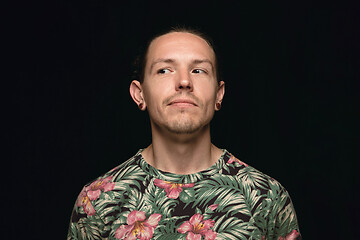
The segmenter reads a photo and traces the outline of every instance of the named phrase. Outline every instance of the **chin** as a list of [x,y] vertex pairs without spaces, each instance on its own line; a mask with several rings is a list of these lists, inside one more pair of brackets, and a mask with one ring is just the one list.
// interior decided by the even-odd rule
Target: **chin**
[[175,121],[168,125],[166,127],[168,131],[177,134],[192,134],[198,132],[204,125],[200,123],[196,123],[193,121],[188,120],[184,121],[178,120],[179,121]]
[[192,128],[188,127],[184,128],[176,127],[170,127],[168,128],[167,128],[169,132],[176,134],[192,134],[197,132],[199,128]]

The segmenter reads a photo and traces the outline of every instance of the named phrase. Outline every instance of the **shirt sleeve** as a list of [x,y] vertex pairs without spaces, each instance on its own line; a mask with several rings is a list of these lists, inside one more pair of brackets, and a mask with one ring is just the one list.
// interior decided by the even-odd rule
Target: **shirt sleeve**
[[294,207],[290,197],[288,193],[285,189],[282,189],[273,204],[273,212],[269,215],[271,215],[270,222],[270,228],[271,230],[268,239],[285,240],[301,240],[302,238],[300,233],[297,219]]
[[67,240],[74,240],[107,239],[103,235],[104,223],[95,210],[92,202],[87,195],[86,191],[83,190],[79,195],[74,206],[71,217],[68,231]]

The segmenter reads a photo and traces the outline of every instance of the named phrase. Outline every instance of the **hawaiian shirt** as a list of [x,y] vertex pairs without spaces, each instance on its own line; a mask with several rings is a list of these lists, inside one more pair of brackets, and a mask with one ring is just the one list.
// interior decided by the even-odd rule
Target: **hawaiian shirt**
[[288,193],[277,181],[236,158],[226,150],[215,164],[206,170],[194,174],[184,175],[179,175],[158,170],[147,163],[143,158],[140,149],[137,154],[125,162],[94,181],[86,185],[80,193],[74,207],[70,223],[67,239],[79,240],[86,239],[138,239],[142,240],[155,239],[167,239],[207,240],[220,239],[271,239],[282,240],[301,239],[295,211]]

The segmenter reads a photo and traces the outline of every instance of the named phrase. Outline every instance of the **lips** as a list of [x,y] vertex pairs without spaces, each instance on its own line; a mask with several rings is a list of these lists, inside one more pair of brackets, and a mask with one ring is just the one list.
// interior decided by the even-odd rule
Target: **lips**
[[171,102],[167,105],[180,106],[197,106],[197,105],[193,100],[187,99],[177,99],[170,101]]

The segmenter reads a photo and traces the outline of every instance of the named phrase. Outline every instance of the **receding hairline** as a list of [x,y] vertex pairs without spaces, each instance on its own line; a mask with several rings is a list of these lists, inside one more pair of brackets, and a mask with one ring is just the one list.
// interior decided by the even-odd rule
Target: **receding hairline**
[[[155,37],[150,41],[146,50],[145,59],[145,64],[144,69],[145,71],[148,64],[149,64],[148,61],[149,49],[150,51],[151,47],[156,40],[165,36],[175,34],[182,34],[191,35],[205,42],[209,48],[210,48],[213,55],[214,63],[213,63],[209,60],[205,59],[197,60],[197,59],[193,61],[195,61],[210,62],[212,69],[216,75],[217,70],[216,67],[217,63],[217,59],[216,54],[214,48],[211,43],[204,38],[201,33],[198,33],[194,31],[180,30],[179,31],[175,29],[168,32]],[[153,66],[153,62],[150,66],[151,67]]]
[[212,44],[207,40],[199,33],[194,32],[190,31],[183,31],[171,30],[171,31],[160,35],[153,38],[150,42],[148,46],[147,53],[150,48],[150,47],[154,42],[160,38],[164,37],[168,35],[180,34],[191,35],[207,43],[207,44],[211,49],[214,53],[214,50]]
[[134,67],[132,79],[137,79],[141,83],[143,83],[145,76],[145,69],[147,64],[148,66],[148,61],[149,49],[153,42],[159,38],[168,34],[177,33],[185,33],[193,35],[205,41],[210,48],[214,58],[214,66],[216,79],[219,84],[221,78],[220,74],[220,70],[217,53],[214,43],[212,38],[204,32],[200,30],[195,28],[187,27],[176,26],[165,32],[155,35],[146,43],[144,48],[140,47],[139,49],[141,52],[137,56],[133,64]]

